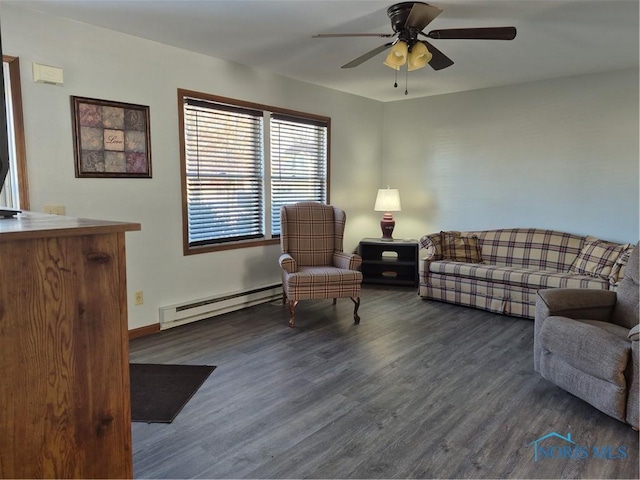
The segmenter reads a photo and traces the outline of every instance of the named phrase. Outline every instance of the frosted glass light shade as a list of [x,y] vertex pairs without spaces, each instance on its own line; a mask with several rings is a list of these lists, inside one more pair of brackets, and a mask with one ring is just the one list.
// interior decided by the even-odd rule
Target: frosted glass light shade
[[399,70],[401,66],[405,64],[407,60],[408,52],[408,46],[406,42],[402,41],[398,41],[393,45],[384,62],[383,63],[387,66],[396,70]]
[[392,189],[389,188],[385,189],[379,189],[378,191],[374,208],[375,211],[390,212],[397,211],[401,211],[401,205],[399,193],[399,189]]
[[417,41],[413,46],[410,53],[408,55],[408,70],[411,71],[419,69],[424,67],[432,60],[432,55],[429,51],[424,43]]

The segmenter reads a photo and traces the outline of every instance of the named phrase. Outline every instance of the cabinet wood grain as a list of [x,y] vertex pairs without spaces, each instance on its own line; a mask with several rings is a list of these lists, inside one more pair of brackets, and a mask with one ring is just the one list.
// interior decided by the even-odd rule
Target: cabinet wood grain
[[[0,396],[0,476],[7,478],[127,478],[132,477],[126,286],[125,231],[140,229],[138,224],[85,221],[26,213],[19,218],[0,221],[0,363],[3,378]],[[25,234],[20,236],[21,223]],[[34,223],[45,228],[33,228]]]

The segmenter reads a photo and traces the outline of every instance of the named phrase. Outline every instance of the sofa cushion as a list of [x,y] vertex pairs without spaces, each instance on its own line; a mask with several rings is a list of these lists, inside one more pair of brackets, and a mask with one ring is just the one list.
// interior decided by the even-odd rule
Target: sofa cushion
[[428,284],[420,284],[420,293],[422,297],[463,305],[472,306],[498,313],[517,317],[534,318],[535,310],[535,298],[537,290],[515,285],[500,284],[490,281],[430,273]]
[[567,271],[581,250],[584,243],[585,237],[557,231],[529,228],[516,228],[469,232],[462,232],[477,236],[481,247],[482,260],[486,264],[563,272]]
[[595,277],[599,277],[615,283],[617,279],[617,272],[613,275],[613,268],[620,255],[630,248],[630,244],[616,244],[599,240],[593,237],[588,237],[587,242],[583,247],[580,253],[571,266],[568,272],[580,275],[589,275]]
[[[467,237],[476,236],[478,241],[482,263],[487,264],[563,272],[568,271],[584,245],[586,237],[553,230],[548,230],[532,228],[513,228],[503,229],[456,232],[462,236]],[[421,248],[425,250],[427,261],[443,260],[441,238],[441,233],[432,233],[421,238],[419,242]]]
[[635,247],[631,246],[623,252],[620,255],[613,265],[611,273],[609,278],[610,284],[614,285],[621,281],[624,277],[624,273],[627,265],[629,261],[631,255]]
[[443,260],[429,263],[429,271],[433,273],[450,275],[472,279],[492,282],[497,284],[521,286],[533,289],[548,288],[588,288],[608,290],[608,281],[598,278],[551,271],[481,264],[462,263]]
[[623,340],[629,340],[629,330],[625,327],[606,321],[593,320],[581,319],[579,321],[585,324],[594,326],[604,330],[610,333]]
[[441,238],[442,256],[444,260],[459,262],[474,263],[481,263],[481,256],[477,237],[463,235],[459,232],[448,231],[450,232],[440,231]]

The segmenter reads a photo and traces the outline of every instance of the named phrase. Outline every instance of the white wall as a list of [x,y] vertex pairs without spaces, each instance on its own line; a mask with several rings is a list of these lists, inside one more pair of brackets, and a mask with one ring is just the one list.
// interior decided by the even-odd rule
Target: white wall
[[[129,296],[129,325],[131,329],[157,323],[159,306],[263,286],[280,282],[279,246],[251,248],[183,257],[182,252],[182,231],[177,102],[178,87],[332,117],[331,183],[330,198],[332,203],[345,209],[349,219],[345,236],[345,250],[353,250],[365,230],[375,232],[378,227],[372,211],[372,198],[380,180],[382,103],[314,86],[157,43],[16,7],[2,5],[1,18],[3,53],[20,57],[31,209],[40,212],[44,204],[63,204],[68,216],[139,222],[143,230],[127,234],[127,277]],[[70,95],[149,105],[150,117],[153,179],[75,179],[70,107]],[[32,81],[32,62],[64,68],[64,87],[38,84]],[[136,290],[144,290],[145,305],[133,306],[131,293]]]
[[395,215],[397,236],[417,237],[444,229],[469,230],[509,227],[534,227],[554,229],[622,242],[637,242],[639,237],[639,126],[638,69],[553,80],[389,103],[384,106],[383,182],[400,189],[403,210]]
[[[127,233],[129,312],[129,326],[133,329],[158,322],[158,307],[211,295],[233,292],[279,282],[278,246],[253,248],[183,257],[176,89],[180,87],[332,117],[331,202],[346,209],[348,218],[344,249],[353,250],[360,238],[379,235],[379,214],[373,211],[376,189],[388,185],[401,190],[403,210],[394,214],[397,222],[394,238],[413,238],[442,229],[481,229],[520,226],[550,228],[619,241],[636,242],[639,236],[638,133],[638,71],[625,71],[555,80],[383,104],[277,76],[142,39],[2,4],[0,12],[4,53],[20,57],[30,189],[32,209],[38,211],[46,204],[64,204],[70,216],[141,222],[143,231]],[[153,179],[75,179],[70,108],[70,95],[150,105]],[[63,67],[66,81],[63,87],[32,83],[31,62]],[[145,305],[133,306],[132,291],[144,290]]]

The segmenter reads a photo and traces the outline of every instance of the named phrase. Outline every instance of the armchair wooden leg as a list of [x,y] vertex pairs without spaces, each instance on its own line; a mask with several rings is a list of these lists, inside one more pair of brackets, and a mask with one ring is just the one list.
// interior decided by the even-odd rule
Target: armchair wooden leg
[[289,324],[288,322],[289,327],[293,328],[295,327],[295,323],[294,310],[298,303],[298,301],[290,301],[289,303],[290,317]]
[[360,318],[358,314],[358,310],[360,305],[360,297],[355,297],[357,298],[350,297],[351,299],[354,303],[354,322],[356,325],[360,323]]

